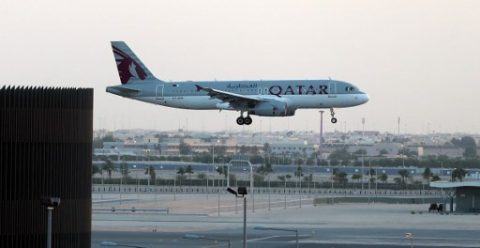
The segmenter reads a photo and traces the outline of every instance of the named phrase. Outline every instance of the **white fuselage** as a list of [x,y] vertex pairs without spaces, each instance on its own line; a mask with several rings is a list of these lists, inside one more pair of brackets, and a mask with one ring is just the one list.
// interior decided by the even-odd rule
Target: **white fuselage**
[[[360,91],[352,84],[340,81],[333,81],[258,81],[254,83],[208,82],[189,82],[173,83],[155,82],[132,84],[110,87],[106,90],[112,93],[137,100],[170,107],[186,109],[205,110],[219,109],[234,110],[239,110],[232,107],[220,99],[211,97],[204,92],[196,90],[195,85],[199,84],[205,87],[212,87],[229,93],[256,98],[268,101],[283,101],[288,103],[288,108],[295,109],[341,108],[356,106],[367,102],[369,98],[367,94]],[[126,95],[114,89],[120,87],[139,90],[138,94],[130,95]],[[321,92],[319,89],[322,85],[326,85],[325,91]],[[313,85],[311,89],[316,89],[308,92],[308,85]],[[244,88],[239,88],[229,87],[233,85],[236,87],[245,85]],[[302,88],[299,84],[307,86]],[[290,85],[296,85],[296,87]]]

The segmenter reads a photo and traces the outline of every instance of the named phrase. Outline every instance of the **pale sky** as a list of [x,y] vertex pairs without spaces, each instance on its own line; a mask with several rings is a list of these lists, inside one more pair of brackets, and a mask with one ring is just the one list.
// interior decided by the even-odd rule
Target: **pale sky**
[[480,1],[422,1],[357,1],[301,1],[297,0],[187,1],[136,1],[128,0],[36,1],[0,0],[0,64],[2,85],[43,85],[73,87],[93,87],[95,91],[94,128],[99,129],[142,128],[162,130],[173,130],[179,127],[195,130],[249,130],[256,131],[279,130],[318,130],[319,120],[318,110],[298,110],[296,116],[283,118],[254,117],[253,125],[240,127],[235,124],[236,112],[202,111],[174,109],[126,99],[105,92],[105,86],[120,84],[109,42],[113,40],[124,40],[158,78],[166,81],[191,80],[325,79],[329,77],[353,83],[370,95],[370,101],[362,106],[337,110],[338,124],[331,124],[327,114],[325,130],[361,130],[361,118],[366,117],[366,130],[396,131],[397,117],[402,119],[401,132],[422,133],[429,131],[480,133]]

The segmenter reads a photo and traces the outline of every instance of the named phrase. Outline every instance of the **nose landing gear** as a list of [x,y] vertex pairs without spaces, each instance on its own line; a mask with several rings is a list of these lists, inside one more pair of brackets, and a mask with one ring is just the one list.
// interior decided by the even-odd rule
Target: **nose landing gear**
[[337,124],[337,118],[335,118],[335,113],[333,108],[330,108],[331,120],[331,122],[335,124],[336,122]]
[[252,124],[253,121],[251,117],[247,114],[247,116],[245,117],[243,117],[243,112],[242,110],[240,117],[239,116],[236,120],[236,123],[239,125],[248,125]]

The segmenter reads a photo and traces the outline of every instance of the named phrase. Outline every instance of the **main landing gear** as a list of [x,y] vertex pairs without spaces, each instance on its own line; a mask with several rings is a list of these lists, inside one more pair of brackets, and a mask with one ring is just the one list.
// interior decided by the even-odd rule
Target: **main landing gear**
[[245,117],[243,117],[243,112],[242,110],[240,117],[239,116],[236,120],[236,123],[239,125],[248,125],[252,124],[252,119],[247,113],[247,116]]
[[337,119],[335,117],[335,113],[333,108],[330,108],[330,112],[332,119],[331,117],[331,122],[335,124],[336,122],[337,124]]

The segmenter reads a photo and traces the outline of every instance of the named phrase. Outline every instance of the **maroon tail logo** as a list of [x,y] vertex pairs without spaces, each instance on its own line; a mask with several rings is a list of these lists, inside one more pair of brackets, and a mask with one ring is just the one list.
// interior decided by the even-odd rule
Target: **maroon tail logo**
[[147,76],[145,72],[138,62],[132,59],[129,55],[122,51],[118,48],[114,46],[112,46],[115,57],[116,62],[121,81],[122,84],[126,84],[132,77],[137,79],[144,80]]

